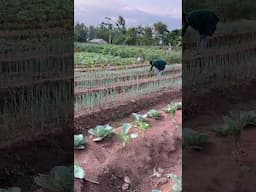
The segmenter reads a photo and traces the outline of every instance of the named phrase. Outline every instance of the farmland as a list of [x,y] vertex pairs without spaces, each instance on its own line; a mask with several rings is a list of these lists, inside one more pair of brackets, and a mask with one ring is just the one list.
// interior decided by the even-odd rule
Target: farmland
[[[163,48],[108,45],[98,45],[75,43],[75,64],[76,66],[74,79],[75,87],[75,122],[76,134],[81,134],[86,138],[85,150],[75,150],[75,159],[80,166],[83,167],[89,180],[96,181],[98,184],[90,182],[82,183],[77,179],[75,184],[76,190],[80,189],[90,191],[118,191],[127,186],[127,190],[144,192],[156,189],[164,191],[170,190],[175,182],[168,174],[172,174],[181,176],[181,111],[174,108],[174,113],[168,112],[168,104],[181,101],[181,51],[175,51],[169,52]],[[156,77],[156,71],[150,71],[149,59],[162,58],[166,60],[168,64],[165,71],[161,77]],[[151,110],[156,111],[160,119],[155,119],[148,115]],[[100,136],[100,132],[104,132],[104,128],[107,135],[107,129],[111,130],[111,137]],[[142,62],[136,64],[136,58],[142,56],[146,59]],[[160,178],[155,175],[159,170]],[[152,146],[155,146],[155,152],[152,151]]]
[[[255,102],[253,101],[255,97],[255,92],[248,91],[255,88],[255,76],[256,72],[255,63],[255,32],[251,30],[238,31],[234,30],[232,34],[226,34],[232,31],[234,24],[229,28],[221,23],[217,32],[214,36],[210,38],[206,49],[199,50],[195,50],[196,43],[195,40],[185,38],[182,67],[183,69],[183,135],[183,161],[184,165],[183,174],[183,190],[194,192],[199,191],[244,191],[253,192],[254,188],[255,166],[255,156],[252,152],[252,148],[255,148],[255,143],[252,138],[255,133]],[[235,26],[240,26],[237,22]]]

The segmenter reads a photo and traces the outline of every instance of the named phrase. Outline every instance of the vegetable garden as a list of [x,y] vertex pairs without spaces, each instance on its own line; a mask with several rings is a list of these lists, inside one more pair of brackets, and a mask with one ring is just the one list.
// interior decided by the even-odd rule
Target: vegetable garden
[[252,135],[255,135],[255,101],[255,92],[251,92],[255,87],[256,68],[255,65],[255,32],[248,31],[246,32],[238,32],[231,34],[218,33],[214,36],[210,38],[209,43],[207,48],[202,50],[193,50],[197,43],[189,39],[184,45],[182,66],[183,70],[183,127],[183,178],[186,182],[183,183],[183,190],[194,192],[199,191],[244,191],[253,192],[254,190],[255,165],[256,158],[251,148],[255,148],[255,143]]
[[[166,192],[171,190],[176,191],[181,191],[181,123],[181,103],[177,103],[181,98],[181,66],[180,62],[181,52],[168,52],[162,49],[141,47],[80,44],[76,43],[75,47],[76,51],[75,56],[76,67],[75,76],[75,122],[77,146],[75,153],[75,159],[85,172],[84,180],[75,179],[75,190],[80,191],[141,191],[157,191]],[[162,58],[167,60],[168,64],[162,77],[157,77],[155,71],[150,72],[149,59]],[[136,57],[142,56],[146,59],[141,63],[136,63]]]

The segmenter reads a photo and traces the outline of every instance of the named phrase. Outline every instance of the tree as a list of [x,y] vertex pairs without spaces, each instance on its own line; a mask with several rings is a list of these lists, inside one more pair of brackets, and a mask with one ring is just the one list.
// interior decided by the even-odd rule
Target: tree
[[97,38],[104,39],[106,41],[108,41],[109,35],[109,29],[102,23],[101,22],[100,26],[95,29],[95,33]]
[[158,22],[154,24],[154,29],[156,33],[162,42],[163,40],[164,42],[164,36],[169,32],[167,28],[167,25],[161,22]]
[[126,43],[129,45],[136,45],[137,41],[137,32],[135,27],[131,27],[133,28],[129,28],[126,35]]
[[74,28],[74,40],[78,42],[86,42],[87,40],[87,34],[88,32],[86,26],[82,23],[83,24],[77,23]]
[[95,38],[96,36],[96,30],[94,26],[90,26],[88,32],[88,39],[90,39],[90,40]]
[[125,19],[121,16],[119,16],[117,21],[116,24],[118,28],[123,34],[126,33],[126,25],[125,27],[126,23]]
[[145,27],[144,30],[144,34],[143,43],[146,45],[152,45],[153,43],[153,32],[151,27]]

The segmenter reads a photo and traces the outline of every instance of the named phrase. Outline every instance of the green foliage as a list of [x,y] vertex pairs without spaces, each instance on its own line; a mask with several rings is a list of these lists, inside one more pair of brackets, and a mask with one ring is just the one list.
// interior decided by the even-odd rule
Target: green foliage
[[178,109],[179,111],[182,107],[182,103],[180,102],[171,102],[173,103],[169,104],[166,110],[166,112],[170,113],[175,114]]
[[122,131],[119,135],[119,137],[121,140],[123,144],[123,147],[125,147],[127,142],[131,141],[138,137],[138,134],[137,133],[133,133],[129,134],[129,131],[132,127],[132,125],[128,123],[124,123],[122,127]]
[[147,115],[148,114],[140,115],[142,114],[132,113],[132,116],[136,121],[141,122],[145,122]]
[[230,112],[229,115],[225,116],[223,116],[223,121],[224,119],[225,126],[221,128],[214,128],[213,131],[219,136],[229,136],[227,135],[233,136],[236,142],[240,139],[243,129],[247,127],[245,126],[252,125],[256,125],[256,115],[255,111],[249,111],[247,112],[239,112],[233,113],[235,112]]
[[85,170],[80,166],[76,163],[74,163],[74,178],[79,179],[84,179],[86,174]]
[[147,116],[150,118],[159,119],[161,116],[161,112],[160,112],[156,110],[152,109],[153,110],[148,111]]
[[83,149],[86,147],[84,146],[87,142],[86,138],[82,135],[84,134],[77,134],[79,135],[74,135],[74,148],[77,149]]
[[137,124],[136,124],[138,128],[144,131],[152,127],[149,123],[145,122],[137,121]]
[[84,24],[77,23],[74,28],[74,41],[79,42],[86,42],[87,40],[88,30]]
[[99,125],[94,128],[96,129],[90,129],[88,132],[92,135],[96,137],[94,140],[95,141],[101,141],[106,138],[109,137],[111,137],[115,132],[113,128],[114,127],[112,127],[109,125]]
[[58,192],[68,192],[73,191],[73,179],[74,171],[73,167],[59,166],[55,166],[51,171],[49,175],[40,174],[34,178],[34,180],[36,184],[44,189],[50,190]]
[[118,64],[116,65],[125,64],[130,64],[134,63],[137,58],[139,53],[144,56],[145,60],[148,61],[154,59],[161,58],[167,61],[167,63],[180,63],[181,59],[181,51],[172,51],[168,53],[163,49],[159,49],[152,47],[127,46],[117,45],[99,45],[83,43],[79,43],[75,42],[75,64],[81,64],[85,65],[92,64]]
[[21,188],[17,187],[9,187],[11,188],[3,189],[0,188],[0,192],[21,192]]
[[204,145],[208,143],[208,135],[204,133],[200,133],[196,131],[189,128],[183,128],[182,136],[183,138],[183,145],[184,147],[191,146],[193,148],[197,149],[201,149]]

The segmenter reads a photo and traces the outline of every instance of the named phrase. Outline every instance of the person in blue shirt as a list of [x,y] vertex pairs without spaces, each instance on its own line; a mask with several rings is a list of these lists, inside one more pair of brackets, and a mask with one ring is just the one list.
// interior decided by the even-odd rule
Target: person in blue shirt
[[164,70],[166,66],[166,62],[164,60],[160,59],[154,59],[156,60],[151,60],[150,63],[151,67],[151,71],[152,71],[154,67],[158,70],[157,75],[160,76],[162,75],[162,73]]
[[208,10],[196,10],[194,11],[187,13],[189,14],[183,13],[183,22],[184,24],[182,32],[182,35],[183,37],[186,32],[186,31],[189,26],[191,27],[198,32],[200,36],[199,47],[201,48],[205,48],[207,44],[207,38],[208,36],[212,36],[216,30],[219,19],[217,15],[212,11]]

